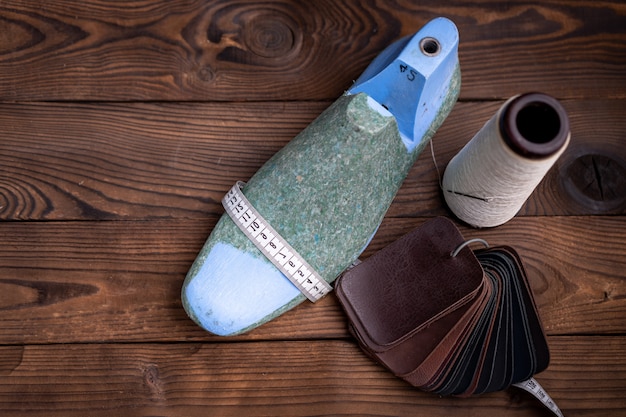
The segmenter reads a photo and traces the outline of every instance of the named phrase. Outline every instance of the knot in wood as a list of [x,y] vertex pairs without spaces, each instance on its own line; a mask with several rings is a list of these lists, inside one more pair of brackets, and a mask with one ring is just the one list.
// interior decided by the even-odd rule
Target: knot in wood
[[203,66],[198,72],[198,76],[201,80],[207,82],[213,82],[216,76],[214,70],[209,66]]
[[161,379],[160,379],[158,366],[154,364],[149,364],[144,368],[143,373],[144,384],[148,387],[154,397],[158,398],[162,398],[164,395]]
[[576,157],[565,166],[563,184],[568,193],[578,202],[598,212],[612,211],[626,206],[626,163],[603,153],[591,153]]
[[272,14],[256,15],[246,24],[243,34],[243,42],[249,51],[259,56],[266,58],[274,58],[289,55],[296,46],[296,39],[295,30],[290,20],[280,15]]

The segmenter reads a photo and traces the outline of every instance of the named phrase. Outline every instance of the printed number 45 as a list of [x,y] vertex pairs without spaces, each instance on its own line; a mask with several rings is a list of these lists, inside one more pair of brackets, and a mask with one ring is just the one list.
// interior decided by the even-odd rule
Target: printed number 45
[[412,82],[416,79],[417,71],[414,69],[408,67],[408,65],[402,64],[400,64],[400,72],[403,73],[407,72],[406,76],[408,80]]

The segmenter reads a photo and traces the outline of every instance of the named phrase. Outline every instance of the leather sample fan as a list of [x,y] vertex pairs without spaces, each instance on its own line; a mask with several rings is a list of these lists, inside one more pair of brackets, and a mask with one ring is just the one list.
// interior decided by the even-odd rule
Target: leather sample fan
[[548,366],[549,350],[530,287],[519,256],[511,247],[496,247],[473,252],[465,244],[465,240],[452,222],[444,218],[435,218],[398,240],[344,274],[337,282],[336,293],[349,318],[350,329],[364,351],[399,377],[421,389],[442,395],[464,396],[502,390],[515,383],[525,381]]

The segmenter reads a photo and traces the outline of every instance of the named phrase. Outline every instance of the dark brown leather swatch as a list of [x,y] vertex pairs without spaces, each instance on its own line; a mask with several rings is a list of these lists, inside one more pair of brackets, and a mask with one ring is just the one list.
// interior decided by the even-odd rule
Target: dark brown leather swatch
[[469,395],[503,389],[513,383],[526,379],[547,367],[549,360],[548,347],[524,269],[516,252],[510,247],[493,248],[475,253],[465,246],[455,257],[451,253],[466,241],[451,220],[440,217],[425,223],[350,270],[337,280],[336,294],[349,319],[350,330],[365,352],[396,375],[421,389],[445,395]]

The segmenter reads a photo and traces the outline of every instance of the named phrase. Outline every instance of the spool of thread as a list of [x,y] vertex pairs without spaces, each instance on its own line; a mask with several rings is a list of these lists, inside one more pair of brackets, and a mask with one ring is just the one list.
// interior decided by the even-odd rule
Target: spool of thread
[[458,218],[475,227],[493,227],[503,224],[515,216],[540,182],[566,148],[570,139],[570,129],[567,114],[561,104],[551,96],[539,93],[528,93],[510,98],[467,144],[455,155],[446,168],[442,183],[443,192],[447,205]]

